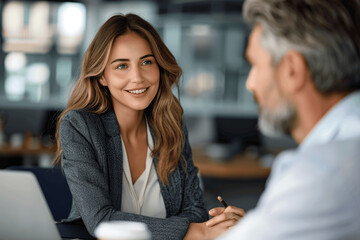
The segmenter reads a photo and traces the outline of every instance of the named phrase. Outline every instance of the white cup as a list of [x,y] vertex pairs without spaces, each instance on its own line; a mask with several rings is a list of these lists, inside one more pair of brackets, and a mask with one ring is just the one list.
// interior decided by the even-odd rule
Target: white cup
[[103,222],[99,224],[95,230],[95,235],[98,240],[151,240],[151,234],[146,225],[146,224],[140,222],[120,221],[111,221],[109,222]]

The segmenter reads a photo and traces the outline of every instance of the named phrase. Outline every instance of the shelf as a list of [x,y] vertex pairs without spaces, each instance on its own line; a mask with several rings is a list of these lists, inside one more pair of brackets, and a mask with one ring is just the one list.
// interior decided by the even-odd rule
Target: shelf
[[55,146],[49,147],[42,146],[42,147],[31,149],[32,148],[19,147],[1,146],[0,149],[0,156],[19,156],[17,157],[26,156],[37,156],[45,154],[55,154],[56,149]]
[[11,101],[4,96],[0,96],[0,108],[5,109],[44,109],[49,110],[47,109],[57,110],[61,110],[65,108],[66,106],[66,102],[65,100],[61,100],[60,97],[56,98],[57,97],[50,97],[52,98],[42,100],[38,102],[31,101],[26,99],[18,101]]
[[182,97],[181,100],[181,104],[184,110],[184,115],[195,116],[210,116],[208,117],[217,116],[227,116],[240,117],[238,116],[245,117],[258,117],[258,109],[255,104],[251,104],[231,102],[226,103],[224,102],[217,102],[214,100],[193,100]]

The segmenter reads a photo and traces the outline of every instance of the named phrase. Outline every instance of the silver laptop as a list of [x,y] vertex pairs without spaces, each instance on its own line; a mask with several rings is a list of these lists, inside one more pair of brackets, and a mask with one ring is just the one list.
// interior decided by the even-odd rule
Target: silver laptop
[[16,171],[0,170],[0,240],[60,240],[61,238],[58,231],[50,211],[37,180],[35,176],[30,172]]

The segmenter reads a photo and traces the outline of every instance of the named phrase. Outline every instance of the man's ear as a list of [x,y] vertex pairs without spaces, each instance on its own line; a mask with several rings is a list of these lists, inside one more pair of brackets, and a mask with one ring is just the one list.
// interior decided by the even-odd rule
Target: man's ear
[[311,78],[309,69],[305,59],[302,54],[296,51],[289,51],[282,59],[278,66],[278,73],[279,81],[281,85],[282,89],[283,89],[290,94],[296,93],[302,89]]
[[107,82],[105,78],[104,77],[103,75],[98,81],[99,81],[102,86],[107,86]]

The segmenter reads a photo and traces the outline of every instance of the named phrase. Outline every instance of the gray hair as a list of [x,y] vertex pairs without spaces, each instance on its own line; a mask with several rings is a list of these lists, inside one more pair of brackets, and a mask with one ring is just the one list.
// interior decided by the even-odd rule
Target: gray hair
[[281,0],[248,0],[244,3],[243,12],[244,18],[252,25],[260,24],[263,28],[263,32],[261,38],[261,44],[269,52],[272,57],[273,64],[276,65],[289,50],[293,50],[298,52],[303,55],[310,70],[313,82],[318,91],[325,93],[344,91],[348,91],[360,88],[360,6],[357,0]]

